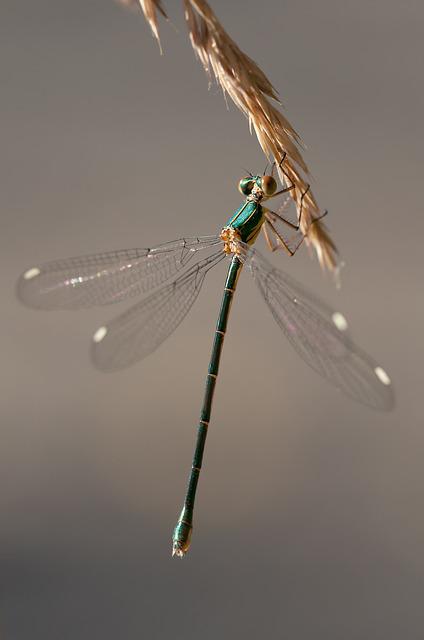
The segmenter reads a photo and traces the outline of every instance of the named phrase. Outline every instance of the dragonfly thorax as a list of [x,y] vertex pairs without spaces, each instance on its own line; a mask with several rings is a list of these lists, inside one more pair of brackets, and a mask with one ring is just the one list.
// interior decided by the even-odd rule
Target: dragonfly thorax
[[265,219],[264,214],[264,210],[261,204],[257,199],[246,199],[230,218],[223,229],[230,228],[237,232],[238,239],[250,244],[255,241]]
[[[273,176],[266,175],[260,176],[250,175],[241,179],[239,183],[239,189],[242,194],[246,196],[245,200],[227,222],[221,234],[221,238],[224,242],[224,252],[239,254],[237,240],[250,244],[255,241],[264,221],[264,211],[261,205],[261,201],[270,197],[274,194],[277,188],[277,184]],[[232,229],[232,233],[228,232]]]
[[[274,194],[277,188],[277,184],[273,176],[266,175],[260,176],[250,175],[241,179],[239,183],[239,189],[242,194],[246,196],[245,200],[227,222],[221,234],[224,244],[224,251],[227,253],[234,253],[238,255],[239,251],[237,245],[237,240],[241,240],[245,243],[252,244],[256,239],[263,224],[265,219],[264,210],[261,204],[261,201],[270,197]],[[228,237],[228,230],[231,229],[235,232],[236,236]]]
[[226,226],[221,230],[220,237],[224,244],[224,252],[229,255],[233,254],[238,256],[242,254],[242,248],[240,244],[241,238],[240,234],[237,230],[230,226]]

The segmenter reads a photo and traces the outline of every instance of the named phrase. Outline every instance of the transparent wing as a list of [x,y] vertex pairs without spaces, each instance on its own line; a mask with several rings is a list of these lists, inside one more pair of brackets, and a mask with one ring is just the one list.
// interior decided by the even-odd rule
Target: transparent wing
[[203,237],[181,239],[148,249],[133,249],[116,251],[54,261],[30,268],[22,274],[17,284],[17,296],[27,306],[38,309],[75,309],[97,305],[109,304],[153,289],[173,276],[190,262],[196,252],[206,250],[222,242],[217,235]]
[[295,349],[307,364],[353,399],[376,409],[389,410],[394,406],[394,396],[389,376],[373,359],[353,343],[347,332],[347,322],[343,315],[327,306],[288,275],[270,265],[258,252],[245,246],[246,260],[262,295],[275,319]]
[[92,346],[92,358],[96,367],[104,371],[111,371],[124,368],[142,359],[151,353],[176,329],[188,312],[196,299],[208,271],[219,262],[225,258],[225,254],[220,250],[197,264],[192,266],[172,283],[165,285],[145,299],[114,319],[107,325],[98,329],[94,335]]

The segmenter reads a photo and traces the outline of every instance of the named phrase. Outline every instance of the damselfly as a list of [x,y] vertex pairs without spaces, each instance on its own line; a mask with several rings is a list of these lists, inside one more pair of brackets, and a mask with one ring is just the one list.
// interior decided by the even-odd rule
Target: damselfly
[[[227,257],[230,261],[214,338],[194,455],[184,505],[173,534],[173,554],[182,557],[189,548],[193,523],[194,504],[225,333],[231,305],[240,272],[244,265],[249,270],[274,318],[300,356],[316,371],[353,399],[377,409],[388,410],[393,406],[393,393],[389,376],[375,361],[354,344],[347,331],[347,322],[341,313],[333,310],[289,276],[274,267],[252,246],[262,227],[270,247],[284,246],[291,255],[303,241],[299,220],[297,225],[283,217],[284,207],[277,212],[268,211],[261,203],[276,195],[289,191],[291,187],[278,191],[274,176],[248,176],[239,181],[239,189],[247,197],[218,235],[181,239],[152,248],[125,250],[55,261],[27,269],[18,282],[18,296],[25,304],[38,309],[74,309],[117,302],[157,288],[152,294],[95,332],[92,343],[92,358],[97,368],[108,371],[119,369],[132,364],[153,352],[178,326],[197,298],[207,272]],[[293,241],[277,228],[280,223],[284,223],[294,236]]]

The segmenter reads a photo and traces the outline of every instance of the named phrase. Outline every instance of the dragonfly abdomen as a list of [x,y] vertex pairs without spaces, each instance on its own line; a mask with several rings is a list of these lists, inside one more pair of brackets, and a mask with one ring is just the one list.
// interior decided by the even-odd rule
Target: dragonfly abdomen
[[251,201],[246,200],[228,221],[226,226],[234,229],[239,232],[241,240],[246,243],[252,243],[256,238],[261,228],[264,221],[264,213],[263,208],[259,202]]

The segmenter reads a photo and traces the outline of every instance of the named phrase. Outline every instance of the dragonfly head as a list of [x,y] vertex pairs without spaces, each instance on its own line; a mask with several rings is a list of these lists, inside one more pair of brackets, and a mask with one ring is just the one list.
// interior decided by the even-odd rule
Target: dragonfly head
[[247,197],[253,197],[254,200],[259,201],[263,198],[271,197],[277,189],[277,183],[273,176],[266,175],[260,176],[254,176],[250,175],[241,179],[238,186],[240,192]]

